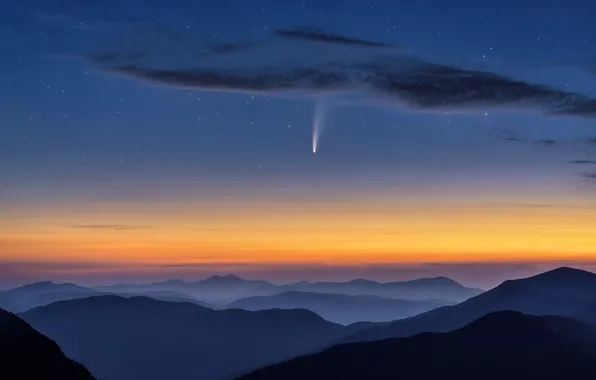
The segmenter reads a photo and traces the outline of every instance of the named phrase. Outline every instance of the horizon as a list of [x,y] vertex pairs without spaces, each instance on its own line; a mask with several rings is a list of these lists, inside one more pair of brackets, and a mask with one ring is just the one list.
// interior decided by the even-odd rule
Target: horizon
[[[345,276],[326,278],[320,277],[310,280],[298,277],[292,280],[270,280],[265,277],[227,272],[216,272],[202,276],[164,277],[157,277],[132,281],[123,281],[116,279],[109,281],[91,281],[86,277],[80,279],[75,278],[71,281],[60,279],[50,279],[38,278],[24,283],[0,281],[0,290],[7,290],[23,286],[44,283],[51,283],[56,285],[65,284],[71,284],[88,287],[97,287],[123,285],[147,285],[175,281],[181,281],[187,284],[205,281],[214,278],[222,278],[231,277],[245,281],[264,281],[275,286],[285,286],[305,282],[311,284],[324,282],[333,283],[345,283],[359,280],[370,281],[382,284],[391,283],[400,283],[418,280],[431,280],[443,278],[454,281],[465,287],[478,289],[485,291],[492,289],[506,281],[527,278],[559,269],[570,268],[596,274],[596,266],[584,266],[567,263],[572,265],[565,265],[561,263],[546,265],[542,262],[540,267],[528,268],[512,276],[510,270],[505,270],[493,279],[488,281],[470,282],[461,281],[451,276],[438,275],[418,276],[410,274],[400,278],[384,277],[377,279],[370,277],[357,277]],[[121,279],[131,279],[125,276]]]

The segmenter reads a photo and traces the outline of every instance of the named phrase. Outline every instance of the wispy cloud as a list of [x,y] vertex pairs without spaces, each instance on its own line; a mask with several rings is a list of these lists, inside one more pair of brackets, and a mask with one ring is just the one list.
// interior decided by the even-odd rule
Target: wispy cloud
[[365,40],[355,38],[327,32],[317,29],[302,27],[303,28],[289,29],[282,29],[275,31],[274,35],[283,38],[294,39],[333,44],[341,44],[365,47],[383,48],[396,47],[391,44]]
[[[537,108],[547,115],[586,117],[596,117],[596,100],[584,95],[506,77],[485,71],[472,70],[456,66],[430,62],[400,53],[381,55],[380,49],[367,49],[367,54],[362,48],[385,47],[390,45],[334,34],[296,29],[283,29],[274,32],[271,40],[226,43],[189,48],[185,39],[177,37],[167,39],[168,53],[163,48],[165,43],[154,35],[141,46],[148,46],[147,51],[141,51],[137,48],[118,51],[99,51],[86,57],[90,62],[105,71],[157,84],[200,90],[252,92],[274,94],[298,93],[308,95],[343,92],[359,92],[365,96],[381,98],[393,106],[422,110],[466,110],[491,107],[524,107]],[[321,52],[317,47],[321,42],[334,47]],[[226,58],[217,59],[223,53]],[[182,41],[176,50],[177,41]]]
[[580,173],[580,176],[586,179],[592,180],[596,180],[596,172],[583,172],[585,173]]
[[121,224],[79,224],[77,225],[70,225],[66,227],[70,228],[83,229],[102,230],[125,231],[136,230],[140,230],[151,229],[150,226],[141,225]]

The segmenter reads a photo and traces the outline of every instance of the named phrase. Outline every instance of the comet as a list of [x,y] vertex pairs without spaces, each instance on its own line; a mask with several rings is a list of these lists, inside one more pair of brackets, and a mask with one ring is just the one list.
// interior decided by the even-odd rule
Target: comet
[[324,126],[324,121],[326,116],[327,110],[326,103],[322,100],[317,100],[315,106],[313,117],[313,136],[312,140],[313,154],[316,154],[318,147],[319,140]]

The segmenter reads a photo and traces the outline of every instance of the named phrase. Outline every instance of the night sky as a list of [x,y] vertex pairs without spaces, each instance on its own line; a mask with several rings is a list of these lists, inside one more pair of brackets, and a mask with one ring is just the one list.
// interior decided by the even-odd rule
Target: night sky
[[[0,276],[3,285],[45,279],[94,283],[127,280],[146,281],[174,277],[193,279],[224,272],[281,282],[299,280],[368,278],[387,281],[443,274],[472,285],[490,286],[507,277],[520,276],[563,263],[593,269],[596,258],[596,98],[596,2],[589,0],[452,1],[258,0],[245,1],[131,0],[105,1],[5,0],[0,15]],[[317,130],[317,152],[313,155],[313,124]]]

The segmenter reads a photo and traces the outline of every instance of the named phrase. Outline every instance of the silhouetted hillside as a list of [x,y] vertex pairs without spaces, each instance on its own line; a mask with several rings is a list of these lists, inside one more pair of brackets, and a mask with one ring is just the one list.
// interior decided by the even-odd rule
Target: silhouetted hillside
[[42,332],[58,342],[67,354],[85,365],[99,378],[113,380],[138,380],[216,379],[237,374],[306,353],[323,346],[352,330],[326,321],[314,313],[304,310],[271,310],[256,312],[241,310],[224,310],[216,311],[185,302],[165,302],[137,296],[129,299],[113,296],[104,296],[59,302],[23,313],[22,317]]
[[571,318],[530,316],[515,312],[505,311],[489,314],[461,329],[448,333],[427,333],[407,338],[396,338],[372,342],[354,343],[335,346],[317,354],[301,357],[256,371],[239,378],[243,380],[306,380],[310,379],[345,380],[415,379],[502,380],[587,379],[596,378],[596,327],[584,324]]
[[592,324],[596,325],[596,301],[589,304],[582,310],[578,313],[574,315],[575,318],[581,321]]
[[67,358],[56,343],[39,333],[28,324],[15,315],[0,309],[0,379],[13,380],[90,380],[94,377],[81,365]]
[[353,295],[372,295],[391,298],[424,300],[435,299],[459,302],[479,294],[483,291],[479,289],[467,288],[453,280],[445,277],[436,277],[434,278],[424,278],[408,281],[383,283],[362,279],[357,279],[347,282],[301,282],[284,286],[285,290],[295,290],[308,292],[329,293]]
[[[60,301],[92,297],[93,296],[114,295],[114,293],[106,292],[69,283],[54,283],[46,281],[31,284],[0,292],[0,306],[12,312],[22,312],[39,306],[43,306]],[[118,293],[123,297],[145,296],[156,299],[175,302],[191,302],[202,306],[209,307],[208,304],[199,301],[185,294],[171,291],[146,291],[148,292],[130,293]]]
[[423,332],[445,332],[460,328],[489,313],[502,310],[513,310],[528,314],[541,315],[553,315],[572,316],[584,309],[596,294],[596,274],[570,268],[559,268],[536,276],[524,279],[507,281],[495,288],[454,306],[446,306],[412,317],[391,323],[385,326],[376,326],[352,335],[341,342],[351,342],[377,340],[393,337],[402,337],[409,336]]
[[30,309],[34,307],[46,305],[56,301],[86,297],[101,294],[96,290],[69,283],[62,283],[58,284],[47,281],[45,282],[39,282],[0,292],[0,307],[13,312],[20,312]]
[[341,294],[319,293],[292,291],[270,296],[259,296],[246,298],[233,302],[228,306],[251,310],[263,310],[276,308],[287,309],[305,309],[313,311],[329,321],[345,324],[349,324],[361,321],[384,322],[397,320],[421,313],[443,305],[439,303],[430,301],[402,300],[372,296],[354,296]]

